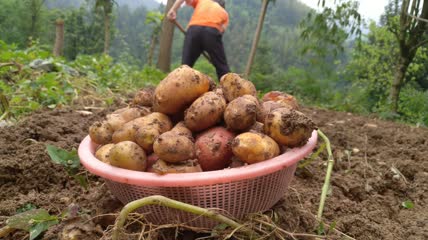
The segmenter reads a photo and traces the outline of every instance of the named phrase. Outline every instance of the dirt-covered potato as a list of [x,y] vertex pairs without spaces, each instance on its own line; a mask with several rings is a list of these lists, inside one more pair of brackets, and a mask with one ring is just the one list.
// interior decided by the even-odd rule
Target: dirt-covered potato
[[89,128],[89,135],[92,141],[98,144],[104,145],[112,142],[112,138],[114,130],[110,126],[107,121],[97,121],[92,124]]
[[188,137],[190,140],[194,141],[193,135],[191,130],[187,128],[183,121],[182,121],[178,123],[170,130],[170,131],[177,134],[177,135],[184,136]]
[[120,109],[106,116],[107,120],[106,120],[114,130],[118,130],[121,127],[126,123],[137,118],[148,115],[150,113],[150,109],[145,107],[125,107],[127,108]]
[[190,159],[194,159],[195,153],[195,149],[194,144],[189,138],[185,136],[181,136],[173,132],[168,131],[162,134],[156,139],[153,145],[153,149],[156,155],[161,159],[167,162],[174,163]]
[[115,145],[112,143],[101,146],[97,149],[95,153],[95,157],[99,160],[105,163],[111,164],[110,163],[110,152],[111,148]]
[[226,73],[220,80],[220,85],[222,89],[227,102],[229,102],[240,96],[247,95],[257,96],[257,92],[255,87],[253,83],[240,77],[238,74],[234,73]]
[[172,128],[172,123],[168,116],[162,113],[154,112],[142,117],[137,118],[126,123],[120,128],[113,133],[112,140],[115,144],[122,141],[135,141],[135,135],[139,128],[143,127],[147,127],[151,128],[158,129],[160,133],[168,131]]
[[256,123],[257,115],[259,112],[259,107],[257,99],[255,97],[248,95],[244,95],[233,100],[228,104],[224,113],[224,119],[227,127],[232,130],[237,131],[243,131],[247,130]]
[[268,136],[264,134],[251,132],[247,132],[237,136],[232,142],[232,150],[235,156],[245,163],[251,164],[264,161],[270,159],[279,155],[280,151],[278,144],[274,140]]
[[313,121],[302,113],[298,111],[287,108],[279,108],[272,111],[266,116],[264,124],[264,132],[271,137],[277,142],[282,145],[289,147],[297,147],[305,145],[307,141],[311,136],[312,132],[317,128]]
[[299,105],[296,98],[293,96],[283,92],[279,91],[272,91],[267,93],[262,97],[262,101],[264,102],[271,101],[282,103],[286,107],[288,107],[292,109],[297,110],[299,109]]
[[190,160],[184,161],[177,163],[169,163],[165,161],[161,160],[157,160],[150,170],[150,171],[158,174],[177,173],[185,173],[202,172],[202,167],[198,164],[197,160]]
[[264,132],[264,124],[260,122],[256,121],[258,122],[254,122],[256,123],[252,126],[251,127],[249,130],[251,132],[265,133]]
[[151,86],[140,89],[140,90],[136,93],[132,101],[132,105],[136,106],[140,106],[151,107],[153,104],[153,99],[155,88],[156,87]]
[[184,65],[172,71],[166,78],[162,80],[156,88],[154,94],[153,111],[169,114],[174,114],[181,111],[204,93],[209,91],[210,86],[210,82],[206,75],[185,65]]
[[141,171],[145,171],[147,166],[147,157],[145,151],[137,144],[131,141],[124,141],[116,144],[111,148],[110,153],[110,165],[131,170]]
[[257,121],[261,122],[263,123],[266,116],[272,111],[276,109],[285,107],[289,107],[288,105],[281,102],[267,101],[266,102],[262,102],[260,105],[260,114],[257,115]]
[[136,143],[140,146],[148,153],[154,152],[153,151],[153,145],[157,137],[159,137],[161,133],[159,129],[155,127],[151,126],[141,126],[135,133],[135,137],[134,139]]
[[217,91],[213,92],[208,92],[204,94],[193,102],[191,106],[186,110],[184,120],[185,125],[192,131],[196,132],[204,130],[209,128],[215,125],[222,120],[223,116],[226,106],[226,101],[223,96],[221,89]]
[[204,171],[210,171],[224,169],[231,163],[231,159],[233,155],[231,147],[231,142],[235,136],[233,133],[222,127],[215,127],[203,132],[197,136],[195,144],[196,156],[201,166]]

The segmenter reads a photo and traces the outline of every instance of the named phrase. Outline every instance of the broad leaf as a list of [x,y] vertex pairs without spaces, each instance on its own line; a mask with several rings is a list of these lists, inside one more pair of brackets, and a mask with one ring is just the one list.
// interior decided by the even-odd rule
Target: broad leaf
[[34,240],[37,237],[43,232],[47,230],[52,226],[58,224],[59,221],[56,219],[57,220],[53,220],[41,222],[36,224],[30,228],[30,240]]
[[79,158],[75,149],[71,150],[72,151],[67,151],[63,149],[56,147],[52,145],[47,145],[47,150],[49,155],[51,159],[54,163],[60,164],[67,168],[76,169],[80,168],[80,163]]
[[52,216],[44,209],[31,209],[31,210],[21,213],[20,213],[9,218],[6,223],[9,227],[22,230],[29,231],[32,227],[35,224],[47,221],[52,221],[57,220],[57,216]]

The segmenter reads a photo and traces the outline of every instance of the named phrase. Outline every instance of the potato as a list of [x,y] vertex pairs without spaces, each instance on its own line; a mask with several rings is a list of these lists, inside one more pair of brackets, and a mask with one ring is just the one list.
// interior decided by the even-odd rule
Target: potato
[[140,89],[140,90],[136,93],[132,101],[132,104],[135,106],[140,106],[151,107],[153,104],[153,99],[154,95],[155,87],[151,86]]
[[107,144],[100,147],[96,150],[95,157],[99,160],[105,163],[110,164],[110,152],[111,148],[116,144],[111,143],[109,144]]
[[236,168],[248,165],[248,164],[240,160],[238,157],[234,156],[233,158],[232,156],[231,162],[229,166],[229,168]]
[[169,163],[165,161],[161,160],[158,160],[152,167],[151,171],[158,174],[177,173],[187,173],[198,172],[202,172],[202,167],[198,164],[197,160],[190,160],[184,161],[177,163]]
[[174,114],[184,110],[186,106],[190,104],[204,93],[209,91],[210,86],[210,82],[207,76],[185,65],[184,65],[172,71],[166,78],[162,80],[156,88],[154,94],[153,111],[169,114]]
[[110,165],[131,170],[141,171],[145,171],[147,166],[147,157],[145,151],[137,144],[131,141],[124,141],[116,144],[111,148],[110,153]]
[[251,132],[265,133],[264,132],[264,124],[260,122],[256,121],[258,122],[254,122],[256,123],[252,126],[251,127],[249,130]]
[[191,159],[193,159],[195,155],[194,143],[186,136],[181,136],[173,132],[168,131],[162,134],[156,139],[153,145],[153,149],[156,155],[161,159],[167,162],[174,163]]
[[190,129],[187,128],[183,121],[178,123],[169,131],[176,133],[177,135],[184,136],[188,137],[190,140],[194,141],[193,135]]
[[155,154],[154,153],[150,155],[147,158],[147,166],[146,171],[149,172],[154,172],[153,167],[153,166],[159,159],[159,157]]
[[121,127],[126,123],[137,118],[148,115],[150,113],[150,109],[143,107],[126,107],[128,108],[119,109],[119,111],[115,111],[114,113],[110,114],[107,115],[107,120],[106,120],[114,130],[117,130]]
[[228,102],[229,102],[240,96],[247,95],[257,96],[257,92],[255,87],[253,83],[240,77],[238,74],[234,73],[228,73],[224,75],[223,75],[220,80],[220,85],[223,90],[224,95],[227,101]]
[[98,144],[104,145],[112,142],[112,138],[114,130],[111,127],[107,122],[108,121],[97,121],[92,124],[89,129],[89,134],[92,141]]
[[257,115],[257,121],[261,122],[263,123],[266,116],[272,111],[279,108],[285,107],[289,107],[290,106],[281,102],[267,101],[266,102],[262,102],[260,109],[260,114]]
[[206,130],[198,136],[196,140],[195,145],[196,156],[201,166],[204,171],[210,171],[224,169],[231,163],[231,159],[233,155],[231,147],[231,142],[235,135],[231,132],[229,132],[226,128],[220,127],[217,127]]
[[304,145],[311,136],[313,131],[317,128],[313,121],[302,113],[298,111],[287,108],[279,108],[274,110],[267,115],[265,119],[264,125],[264,129],[265,133],[271,137],[277,142],[282,145],[289,147],[298,147]]
[[237,131],[244,131],[250,128],[255,124],[259,107],[257,99],[254,97],[249,95],[245,95],[235,99],[228,104],[224,113],[224,119],[227,127],[232,130]]
[[148,127],[156,129],[161,133],[168,131],[172,128],[172,124],[168,116],[162,113],[154,112],[142,117],[137,118],[126,123],[120,128],[113,133],[112,140],[115,144],[122,141],[135,141],[135,135],[139,128],[144,127]]
[[284,104],[285,106],[298,111],[299,105],[296,98],[293,96],[283,92],[277,91],[272,91],[267,93],[262,97],[262,99],[264,102],[271,101],[278,102]]
[[208,92],[203,95],[194,101],[192,105],[186,110],[184,120],[186,127],[195,132],[204,130],[209,128],[215,125],[222,120],[223,114],[225,110],[226,106],[226,101],[223,96],[221,90],[214,92]]
[[142,126],[136,131],[134,141],[140,146],[148,153],[154,152],[153,151],[153,145],[155,141],[161,134],[160,130],[158,128],[151,126]]
[[268,136],[264,134],[251,132],[247,132],[237,136],[232,142],[232,150],[235,156],[245,163],[251,164],[264,161],[275,157],[279,155],[280,151],[278,144],[274,140]]

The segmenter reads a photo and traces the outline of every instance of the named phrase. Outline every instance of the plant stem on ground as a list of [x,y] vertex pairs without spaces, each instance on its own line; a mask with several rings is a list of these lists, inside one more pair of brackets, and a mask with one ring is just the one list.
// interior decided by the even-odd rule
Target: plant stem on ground
[[331,173],[332,173],[334,162],[333,156],[332,154],[330,141],[327,137],[322,131],[318,129],[317,131],[319,135],[323,140],[325,142],[328,155],[327,168],[326,176],[322,190],[320,201],[320,203],[317,216],[317,220],[321,222],[321,220],[325,203],[325,202],[330,184]]
[[137,200],[131,202],[124,206],[120,213],[114,226],[113,231],[112,240],[118,240],[120,231],[121,231],[129,213],[130,213],[141,207],[148,205],[154,205],[154,204],[168,207],[177,209],[183,211],[207,217],[227,225],[235,229],[240,229],[240,231],[248,235],[249,239],[257,239],[257,234],[253,231],[234,221],[222,215],[217,212],[199,207],[181,202],[158,195],[147,197]]

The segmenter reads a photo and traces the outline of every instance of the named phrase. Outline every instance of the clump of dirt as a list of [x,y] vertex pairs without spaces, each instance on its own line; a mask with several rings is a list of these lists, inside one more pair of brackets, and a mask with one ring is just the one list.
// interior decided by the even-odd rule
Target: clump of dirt
[[[312,108],[304,108],[300,110],[313,119],[316,124],[331,140],[334,157],[336,161],[329,194],[323,216],[327,224],[334,224],[337,230],[331,238],[345,234],[356,239],[428,239],[428,208],[428,129],[344,113]],[[0,128],[0,210],[1,220],[15,214],[17,210],[29,203],[48,210],[52,214],[58,214],[72,204],[79,206],[80,210],[87,217],[77,221],[69,220],[53,227],[43,235],[42,239],[61,239],[62,234],[72,233],[80,234],[87,239],[97,239],[114,220],[114,216],[104,214],[117,213],[122,206],[120,202],[110,194],[102,179],[87,173],[89,185],[87,190],[82,187],[59,166],[51,162],[46,150],[46,143],[69,150],[77,148],[80,142],[88,133],[88,126],[104,117],[110,110],[92,110],[90,114],[72,108],[39,111],[13,126]],[[315,219],[326,168],[325,163],[326,155],[322,154],[314,162],[304,168],[299,168],[287,194],[273,209],[278,214],[282,228],[290,232],[313,233],[316,228]],[[19,230],[4,239],[22,239],[25,233]],[[405,200],[414,203],[414,208],[402,207]]]

